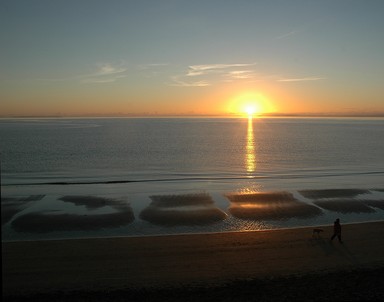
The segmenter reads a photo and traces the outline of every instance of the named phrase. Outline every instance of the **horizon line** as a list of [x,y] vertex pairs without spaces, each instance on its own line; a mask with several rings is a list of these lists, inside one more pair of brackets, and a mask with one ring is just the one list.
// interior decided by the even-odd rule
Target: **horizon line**
[[[140,113],[136,114],[130,113],[132,114],[83,114],[73,115],[69,114],[35,115],[0,115],[1,120],[2,119],[32,118],[132,118],[150,118],[183,117],[187,118],[188,117],[193,118],[206,117],[237,118],[246,116],[246,114],[197,114],[185,113],[171,114],[173,113],[165,114],[160,114]],[[257,118],[280,117],[357,117],[365,117],[369,118],[370,117],[375,118],[384,117],[384,112],[379,112],[377,113],[267,113],[255,115],[252,117]]]

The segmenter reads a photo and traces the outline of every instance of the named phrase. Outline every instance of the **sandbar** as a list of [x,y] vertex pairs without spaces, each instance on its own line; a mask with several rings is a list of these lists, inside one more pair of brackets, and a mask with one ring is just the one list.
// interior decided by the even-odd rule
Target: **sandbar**
[[[320,207],[327,210],[344,214],[355,213],[370,213],[375,212],[375,210],[366,204],[358,200],[344,199],[332,199],[328,200],[322,200],[316,201],[313,203]],[[379,204],[383,202],[381,201],[373,201],[377,203],[372,203],[372,201],[370,201],[370,205],[381,205]]]
[[[48,233],[54,231],[86,231],[120,227],[132,223],[135,219],[133,211],[128,202],[113,199],[94,196],[78,196],[64,196],[58,199],[67,203],[71,203],[77,206],[84,206],[88,210],[88,214],[71,214],[55,210],[53,211],[31,212],[17,217],[11,222],[12,228],[18,232],[31,233]],[[15,214],[20,211],[27,206],[21,207],[18,203],[12,202],[9,206],[11,210],[16,207],[17,212],[8,210],[7,221],[11,220]],[[93,214],[92,210],[103,208],[110,207],[115,211],[113,213]],[[26,200],[31,200],[35,196],[29,196]],[[2,203],[2,210],[7,209]],[[41,199],[45,196],[41,194]]]
[[205,193],[200,193],[196,194],[170,195],[159,195],[151,196],[152,201],[151,204],[140,213],[140,218],[154,224],[167,226],[188,225],[205,225],[214,223],[223,220],[227,218],[227,214],[215,206],[213,200],[209,194]]
[[286,192],[265,192],[261,193],[241,194],[230,194],[226,195],[231,204],[229,211],[235,217],[243,219],[258,220],[270,219],[273,220],[280,220],[292,218],[311,218],[322,214],[322,211],[317,207],[297,200],[292,193]]

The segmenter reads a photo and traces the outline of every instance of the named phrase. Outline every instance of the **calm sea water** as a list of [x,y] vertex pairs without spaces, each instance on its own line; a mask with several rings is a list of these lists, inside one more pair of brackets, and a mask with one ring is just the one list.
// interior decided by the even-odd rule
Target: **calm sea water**
[[[296,191],[306,189],[355,188],[362,189],[382,189],[384,185],[384,119],[271,118],[267,119],[183,118],[127,118],[99,119],[0,119],[0,140],[2,183],[2,198],[41,194],[51,196],[82,194],[125,198],[133,204],[143,204],[149,200],[148,196],[156,194],[182,194],[207,192],[222,202],[222,208],[226,207],[221,195],[233,192]],[[42,209],[53,202],[44,201],[33,205]],[[144,205],[137,205],[138,212]]]

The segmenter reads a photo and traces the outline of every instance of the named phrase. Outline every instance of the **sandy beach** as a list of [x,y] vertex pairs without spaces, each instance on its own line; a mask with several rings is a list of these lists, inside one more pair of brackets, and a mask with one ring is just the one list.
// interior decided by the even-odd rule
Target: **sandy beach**
[[[313,237],[312,228],[303,228],[267,231],[165,236],[118,238],[39,241],[2,243],[3,297],[9,300],[27,298],[36,295],[51,297],[60,293],[74,294],[79,293],[95,295],[101,299],[105,293],[149,293],[166,289],[174,294],[182,289],[182,293],[192,289],[205,292],[207,288],[214,289],[211,294],[218,290],[238,282],[257,282],[253,280],[274,280],[274,285],[282,278],[302,278],[302,276],[323,276],[321,280],[332,274],[358,275],[367,270],[382,277],[384,265],[384,221],[358,224],[343,225],[343,244],[328,241],[332,233],[332,226],[322,227],[323,232]],[[373,293],[375,297],[379,296],[384,297],[382,288],[381,292]]]

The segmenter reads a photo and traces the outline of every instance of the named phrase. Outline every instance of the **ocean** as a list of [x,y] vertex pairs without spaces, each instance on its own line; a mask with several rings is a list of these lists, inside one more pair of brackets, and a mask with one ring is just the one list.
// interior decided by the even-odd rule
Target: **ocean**
[[[384,220],[384,118],[72,118],[18,119],[0,119],[1,185],[2,216],[2,241],[123,236],[134,236],[258,230],[293,227],[328,225],[337,217],[344,223]],[[311,206],[310,212],[295,211],[297,205]]]

